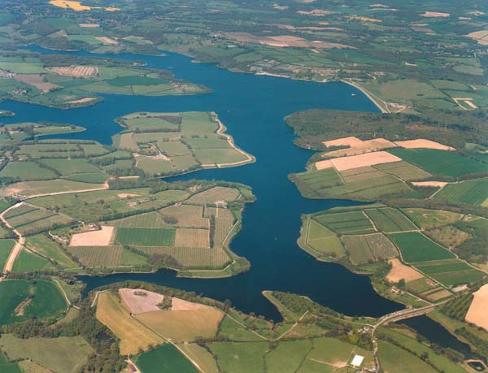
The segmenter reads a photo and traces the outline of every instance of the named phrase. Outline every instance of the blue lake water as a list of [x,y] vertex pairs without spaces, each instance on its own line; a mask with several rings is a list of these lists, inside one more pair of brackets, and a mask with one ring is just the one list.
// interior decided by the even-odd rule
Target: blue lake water
[[[360,91],[340,82],[316,83],[230,72],[211,64],[198,64],[181,55],[169,53],[163,56],[118,55],[114,58],[145,62],[148,66],[170,70],[178,78],[207,86],[212,92],[203,95],[155,97],[105,95],[103,102],[91,107],[63,110],[10,101],[0,102],[0,110],[10,110],[16,113],[15,118],[2,118],[1,123],[29,121],[53,121],[80,125],[86,128],[85,132],[64,137],[91,139],[110,145],[112,135],[121,129],[113,120],[118,116],[137,111],[215,111],[226,126],[238,146],[257,157],[256,163],[236,168],[205,170],[182,176],[176,179],[215,179],[239,182],[249,185],[257,198],[256,202],[246,206],[243,216],[243,228],[231,243],[232,250],[252,262],[250,271],[230,278],[220,279],[189,279],[176,277],[174,272],[165,270],[146,274],[136,273],[79,277],[87,284],[86,291],[102,285],[125,280],[140,280],[183,289],[223,301],[229,299],[235,307],[245,312],[253,312],[274,320],[281,318],[276,308],[262,296],[262,290],[280,290],[308,296],[314,301],[348,315],[380,316],[404,307],[380,296],[373,290],[369,277],[352,273],[340,265],[320,262],[301,250],[296,243],[299,235],[302,214],[355,203],[351,201],[314,200],[302,198],[297,189],[288,179],[288,173],[302,171],[312,153],[293,145],[294,133],[284,122],[284,116],[297,111],[313,108],[321,108],[364,111],[378,110]],[[437,336],[453,337],[437,329]],[[94,56],[83,52],[68,52],[86,56]],[[55,53],[37,48],[31,48],[44,53]]]

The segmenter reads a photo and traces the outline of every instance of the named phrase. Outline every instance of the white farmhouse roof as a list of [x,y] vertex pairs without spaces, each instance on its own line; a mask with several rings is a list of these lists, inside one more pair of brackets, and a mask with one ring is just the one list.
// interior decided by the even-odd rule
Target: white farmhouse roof
[[364,359],[364,357],[360,355],[355,355],[351,362],[351,365],[356,368],[359,368],[361,365]]

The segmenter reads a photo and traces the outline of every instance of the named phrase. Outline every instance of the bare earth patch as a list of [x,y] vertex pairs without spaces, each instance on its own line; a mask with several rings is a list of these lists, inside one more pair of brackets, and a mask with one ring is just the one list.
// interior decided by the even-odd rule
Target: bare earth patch
[[38,89],[44,93],[46,93],[60,86],[45,81],[43,76],[39,74],[16,74],[14,78],[15,80],[32,86]]
[[456,149],[455,148],[436,142],[431,140],[423,139],[416,139],[414,140],[396,141],[395,144],[401,147],[409,149],[415,149],[420,148],[433,149],[440,150],[453,151]]
[[466,316],[465,320],[476,325],[481,327],[488,331],[488,311],[487,313],[488,305],[488,284],[484,284],[477,292],[473,293],[474,297]]
[[360,146],[364,142],[363,141],[356,137],[352,136],[349,137],[339,138],[333,140],[325,141],[322,143],[327,147],[335,147],[340,146],[355,147]]
[[104,36],[99,36],[101,37],[96,37],[96,39],[103,43],[101,44],[108,45],[118,45],[118,41],[115,40],[111,38]]
[[130,313],[135,315],[147,312],[155,311],[159,311],[160,307],[157,306],[164,300],[164,295],[142,289],[119,288],[119,294],[124,304],[128,309]]
[[301,10],[297,11],[297,14],[303,15],[310,16],[320,17],[332,14],[333,12],[327,10],[321,9],[314,9],[309,11]]
[[386,149],[396,147],[396,145],[392,142],[383,138],[376,138],[364,141],[359,139],[355,137],[347,137],[329,141],[322,142],[326,147],[335,146],[347,146],[347,149],[341,149],[328,152],[324,154],[324,156],[331,157],[340,157],[349,156],[367,153]]
[[149,312],[138,315],[137,320],[166,338],[178,342],[187,342],[192,341],[199,337],[210,338],[215,337],[220,322],[224,316],[223,312],[216,308],[201,304],[186,301],[172,297],[172,308],[170,309]]
[[319,161],[315,163],[315,168],[318,170],[334,167],[339,171],[343,171],[352,169],[380,164],[398,162],[402,160],[398,157],[385,151],[378,151],[369,153],[345,157],[337,158],[329,160]]
[[403,279],[407,282],[419,279],[424,276],[412,268],[408,266],[403,264],[399,259],[395,258],[389,261],[392,266],[391,271],[386,275],[386,280],[391,283],[396,283]]
[[449,13],[441,12],[429,11],[425,11],[421,16],[429,18],[446,18],[450,16],[450,14]]
[[435,187],[442,188],[448,184],[447,182],[437,181],[422,181],[418,182],[413,182],[411,183],[415,186],[424,187]]
[[86,97],[84,98],[73,100],[71,100],[67,102],[68,104],[77,105],[81,105],[90,103],[96,101],[96,98],[90,97]]
[[70,9],[76,11],[88,11],[94,9],[100,9],[111,12],[119,10],[118,8],[112,7],[107,7],[89,6],[81,4],[82,3],[78,1],[68,0],[50,0],[49,2],[50,4],[60,8],[66,9]]
[[108,226],[102,226],[100,230],[86,232],[75,234],[71,237],[70,246],[108,246],[111,244],[113,235],[114,227]]
[[97,23],[82,23],[78,25],[82,28],[98,28],[99,26],[99,24]]
[[117,194],[117,197],[121,199],[126,199],[134,197],[136,197],[140,196],[139,194],[131,193],[121,193]]
[[478,31],[470,33],[467,36],[476,41],[480,44],[483,45],[488,45],[488,30],[480,30],[482,31]]
[[64,76],[80,78],[87,77],[95,76],[98,72],[98,68],[96,66],[76,65],[70,65],[72,66],[67,66],[53,67],[49,68],[49,70],[59,75]]
[[337,43],[322,41],[312,41],[299,37],[291,35],[263,36],[257,36],[249,33],[241,32],[229,32],[222,35],[237,42],[248,43],[252,43],[266,45],[276,47],[315,48],[319,49],[342,48],[354,48],[347,45]]

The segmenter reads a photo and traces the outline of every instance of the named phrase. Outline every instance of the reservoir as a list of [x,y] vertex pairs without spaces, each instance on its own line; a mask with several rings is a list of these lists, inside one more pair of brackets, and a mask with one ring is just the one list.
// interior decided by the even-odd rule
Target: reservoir
[[[337,264],[320,262],[300,249],[297,244],[301,223],[300,215],[338,206],[352,205],[354,201],[304,199],[288,178],[289,173],[302,171],[312,153],[293,144],[294,133],[284,122],[285,116],[294,112],[314,108],[322,108],[357,111],[378,111],[370,100],[355,88],[340,82],[317,83],[231,72],[210,64],[193,63],[189,58],[176,54],[168,53],[162,56],[147,56],[127,54],[100,56],[142,62],[152,67],[170,70],[177,78],[204,85],[210,89],[209,93],[190,96],[145,97],[139,96],[103,95],[104,100],[94,106],[65,110],[56,109],[10,101],[0,103],[0,110],[10,110],[16,113],[15,118],[2,118],[2,123],[33,121],[49,121],[80,125],[86,128],[85,132],[62,137],[90,139],[111,145],[111,136],[121,129],[113,120],[122,115],[137,111],[173,112],[178,111],[215,111],[234,138],[236,145],[255,156],[257,163],[235,168],[204,170],[173,178],[171,180],[212,179],[244,183],[251,187],[256,197],[256,203],[246,205],[243,215],[243,227],[231,244],[232,250],[250,261],[252,267],[249,271],[234,277],[221,279],[198,279],[178,278],[173,271],[162,270],[155,273],[132,273],[103,276],[79,276],[86,284],[86,292],[101,285],[126,280],[140,280],[182,289],[220,300],[230,300],[233,306],[247,313],[252,312],[273,320],[281,318],[275,307],[262,296],[262,290],[278,290],[307,296],[316,302],[348,315],[380,316],[404,307],[380,296],[374,290],[367,276],[355,274]],[[75,54],[94,57],[86,52],[55,52]],[[55,53],[41,49],[30,48],[41,53]]]

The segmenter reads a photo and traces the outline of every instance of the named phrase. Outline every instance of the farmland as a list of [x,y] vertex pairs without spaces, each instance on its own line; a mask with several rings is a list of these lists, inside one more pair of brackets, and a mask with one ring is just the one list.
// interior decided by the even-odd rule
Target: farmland
[[399,246],[402,254],[402,258],[408,263],[411,263],[445,259],[449,259],[455,257],[451,253],[427,238],[419,232],[408,232],[406,233],[396,233],[390,235],[391,239]]
[[107,326],[120,340],[120,349],[122,354],[136,354],[141,350],[147,350],[152,346],[162,344],[164,340],[146,327],[144,327],[130,316],[129,312],[124,308],[116,296],[108,292],[103,292],[98,295],[96,316],[99,321]]
[[157,348],[143,353],[134,360],[143,373],[155,373],[163,371],[176,371],[186,373],[197,372],[197,370],[172,344],[166,343]]
[[74,373],[79,371],[79,369],[87,363],[89,357],[93,352],[93,348],[80,336],[73,337],[42,338],[38,337],[24,339],[16,337],[10,334],[4,334],[0,339],[0,349],[6,353],[10,360],[18,360],[20,361],[29,360],[41,366],[54,372],[67,372]]
[[433,175],[438,175],[454,177],[458,177],[470,174],[479,174],[488,172],[488,165],[473,158],[467,158],[453,152],[431,149],[411,149],[395,148],[388,151],[404,160],[420,167]]
[[253,161],[252,157],[235,146],[231,137],[225,134],[225,128],[215,113],[195,112],[171,113],[152,113],[143,112],[134,113],[118,118],[117,122],[125,129],[122,133],[114,137],[114,143],[117,148],[137,152],[136,166],[140,168],[148,175],[167,175],[180,173],[201,168],[239,166]]
[[[463,284],[472,284],[482,280],[486,277],[484,273],[474,268],[465,262],[456,258],[453,253],[441,245],[454,243],[446,246],[460,252],[464,242],[469,243],[469,234],[453,226],[463,218],[461,214],[445,211],[416,208],[401,209],[377,205],[350,208],[336,208],[329,211],[321,212],[302,217],[302,229],[299,243],[302,248],[318,259],[336,261],[372,274],[383,267],[373,266],[389,260],[393,266],[386,277],[387,281],[396,283],[402,278],[406,283],[407,290],[421,297],[432,301],[451,296],[450,292],[443,289]],[[397,257],[409,265],[401,263]]]
[[[110,93],[125,95],[136,95],[155,96],[196,94],[205,92],[205,88],[186,82],[178,81],[167,72],[155,69],[149,69],[128,64],[116,63],[103,59],[98,59],[87,65],[76,63],[72,60],[55,55],[48,59],[42,59],[33,53],[31,57],[26,57],[21,54],[15,54],[10,56],[0,56],[0,68],[4,71],[8,72],[6,82],[0,92],[3,97],[15,100],[62,108],[67,108],[90,105],[97,102],[101,99],[97,94]],[[89,43],[100,46],[112,39],[103,36],[97,37],[86,35],[71,35],[65,40],[80,43]]]
[[488,178],[480,178],[482,179],[467,180],[457,183],[449,184],[436,194],[435,199],[441,201],[445,201],[463,204],[467,204],[486,207],[488,199]]
[[1,298],[4,300],[0,306],[0,324],[2,325],[14,322],[26,320],[34,317],[40,319],[57,316],[65,311],[66,306],[65,301],[56,285],[53,282],[42,280],[35,282],[30,282],[26,280],[8,280],[0,283],[0,290]]

